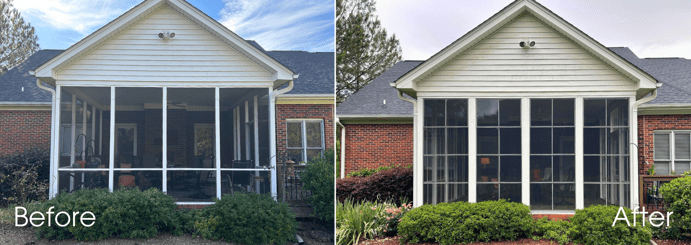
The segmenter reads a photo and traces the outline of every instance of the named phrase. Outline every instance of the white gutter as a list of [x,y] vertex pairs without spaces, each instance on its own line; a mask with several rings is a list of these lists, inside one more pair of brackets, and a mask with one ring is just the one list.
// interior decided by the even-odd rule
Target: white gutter
[[[270,162],[271,166],[271,183],[276,183],[271,185],[271,194],[275,201],[277,199],[277,182],[276,161],[278,157],[276,151],[276,124],[275,126],[276,118],[276,97],[292,90],[294,86],[293,80],[291,80],[286,88],[279,90],[270,92],[269,98],[270,98],[269,110],[270,142],[270,154],[271,158]],[[297,74],[293,76],[297,79]]]
[[[420,123],[420,120],[418,116],[418,107],[417,100],[406,98],[403,94],[399,89],[397,94],[399,99],[412,103],[414,107],[413,120],[413,134],[414,138],[413,149],[413,182],[413,202],[415,207],[422,206],[422,199],[421,201],[422,193],[419,191],[416,194],[415,190],[421,190],[417,188],[422,185],[422,179],[418,177],[420,176],[419,173],[422,173],[422,169],[418,169],[421,167],[421,164],[416,162],[418,157],[418,142],[421,136],[414,132],[418,127],[418,123]],[[393,82],[391,85],[394,86]]]
[[[638,117],[638,107],[642,104],[649,102],[653,100],[657,97],[657,91],[662,85],[662,83],[657,83],[656,88],[652,91],[650,96],[639,99],[634,102],[630,114],[630,124],[635,126],[637,130],[630,130],[630,134],[629,136],[631,140],[629,146],[630,152],[636,152],[638,156],[638,148],[640,147],[638,144]],[[631,195],[631,208],[635,208],[640,206],[638,193],[639,193],[638,186],[640,183],[631,184],[630,189]],[[638,157],[632,157],[630,160],[631,165],[630,168],[630,176],[635,176],[635,178],[632,178],[631,182],[639,182],[638,173]]]
[[[55,130],[56,125],[55,121],[56,121],[55,115],[56,109],[56,91],[49,87],[43,86],[41,81],[37,78],[36,83],[38,87],[51,93],[52,94],[51,99],[52,97],[51,110],[51,130],[50,153],[50,179],[49,183],[52,185],[56,185],[57,183],[56,179],[57,175],[54,171],[54,166],[57,166],[56,160],[52,152],[56,150],[55,143],[55,136],[56,128]],[[52,198],[54,194],[51,190],[51,194],[50,198]],[[33,71],[30,71],[30,75],[31,74],[34,73]],[[52,190],[54,188],[48,187]]]
[[341,164],[340,171],[340,178],[345,178],[345,144],[346,142],[345,137],[346,135],[345,126],[341,123],[339,118],[337,116],[336,120],[336,124],[341,126],[341,147],[340,166]]

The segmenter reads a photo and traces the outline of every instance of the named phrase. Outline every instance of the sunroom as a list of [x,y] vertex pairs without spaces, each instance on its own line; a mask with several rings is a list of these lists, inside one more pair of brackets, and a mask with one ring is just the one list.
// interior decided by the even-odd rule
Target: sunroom
[[[391,84],[400,91],[400,98],[414,103],[414,206],[460,201],[475,202],[504,199],[529,205],[534,213],[552,213],[567,214],[591,205],[638,206],[637,189],[638,178],[637,141],[637,106],[652,99],[659,84],[649,75],[629,63],[542,6],[532,1],[516,1],[500,12]],[[403,93],[416,99],[410,100]]]
[[276,197],[275,96],[290,90],[296,74],[286,67],[184,1],[168,0],[145,1],[35,70],[39,85],[44,82],[54,87],[51,147],[51,167],[50,196],[86,188],[108,188],[112,190],[128,187],[143,189],[156,188],[175,198],[178,204],[207,204],[223,195],[241,192],[265,193]]

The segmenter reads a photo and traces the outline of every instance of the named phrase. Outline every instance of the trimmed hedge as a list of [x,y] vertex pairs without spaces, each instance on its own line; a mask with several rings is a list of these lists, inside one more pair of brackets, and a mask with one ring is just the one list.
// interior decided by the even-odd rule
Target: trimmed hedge
[[412,169],[412,165],[402,166],[404,165],[392,165],[394,164],[386,166],[381,166],[377,168],[368,168],[362,169],[358,171],[352,172],[346,175],[346,177],[368,177],[375,173],[385,170],[391,169],[394,168],[408,168]]
[[660,187],[660,193],[668,204],[667,212],[674,212],[670,217],[670,228],[657,229],[658,231],[656,235],[668,238],[681,239],[683,233],[691,233],[691,176],[679,178],[673,180],[669,183],[665,184]]
[[497,201],[487,201],[473,204],[465,202],[443,203],[435,205],[425,205],[413,209],[404,216],[398,226],[398,233],[401,237],[401,242],[417,243],[424,242],[436,242],[442,244],[453,244],[477,242],[485,242],[501,240],[514,240],[529,237],[533,230],[533,219],[530,213],[530,207],[519,203],[513,203],[502,200]]
[[0,156],[0,205],[15,204],[21,204],[30,200],[43,200],[47,199],[48,193],[48,185],[50,169],[50,158],[48,149],[35,147],[31,147],[21,152]]
[[368,177],[354,177],[337,180],[337,194],[339,202],[344,202],[347,198],[355,202],[368,201],[384,201],[388,200],[400,204],[400,199],[412,200],[413,188],[413,173],[412,169],[406,168],[395,168],[391,169],[385,170],[376,173]]
[[637,221],[637,226],[633,226],[633,216],[630,209],[624,207],[624,211],[632,226],[628,226],[625,221],[618,221],[614,227],[612,225],[617,215],[619,208],[618,206],[598,206],[589,206],[582,210],[576,210],[576,214],[570,218],[571,226],[569,233],[571,238],[575,243],[586,244],[641,244],[639,245],[649,244],[652,237],[650,225],[643,227],[640,220]]

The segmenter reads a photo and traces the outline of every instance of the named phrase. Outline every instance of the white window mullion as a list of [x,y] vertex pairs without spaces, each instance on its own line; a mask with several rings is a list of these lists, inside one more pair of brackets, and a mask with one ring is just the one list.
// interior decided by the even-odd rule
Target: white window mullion
[[477,113],[476,98],[469,98],[468,101],[468,168],[469,172],[468,181],[468,189],[469,187],[468,196],[468,202],[473,203],[477,202]]
[[167,135],[167,87],[163,87],[162,90],[162,160],[161,158],[162,164],[162,191],[167,194]]
[[110,146],[109,153],[109,184],[108,182],[110,192],[114,191],[113,190],[114,172],[114,157],[115,151],[114,153],[115,143],[115,126],[116,94],[115,87],[111,85],[111,92],[110,115],[110,137],[109,139],[110,143],[109,148]]

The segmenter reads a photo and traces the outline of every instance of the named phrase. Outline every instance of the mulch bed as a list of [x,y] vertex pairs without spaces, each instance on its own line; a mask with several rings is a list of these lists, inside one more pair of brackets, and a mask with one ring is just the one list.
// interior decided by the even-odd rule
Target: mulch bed
[[[520,245],[551,245],[558,244],[557,242],[545,239],[540,240],[536,241],[532,239],[526,238],[521,240],[511,241],[495,241],[487,243],[468,243],[471,245],[481,245],[479,244],[485,245],[489,244],[494,245],[511,245],[515,244]],[[359,241],[360,245],[400,245],[399,239],[399,235],[394,237],[389,237],[370,240]],[[436,245],[436,243],[420,243],[416,245]],[[569,245],[573,245],[573,243],[569,243]]]
[[653,241],[659,245],[676,245],[687,244],[691,244],[691,241],[689,240],[676,240],[658,239],[653,239]]

